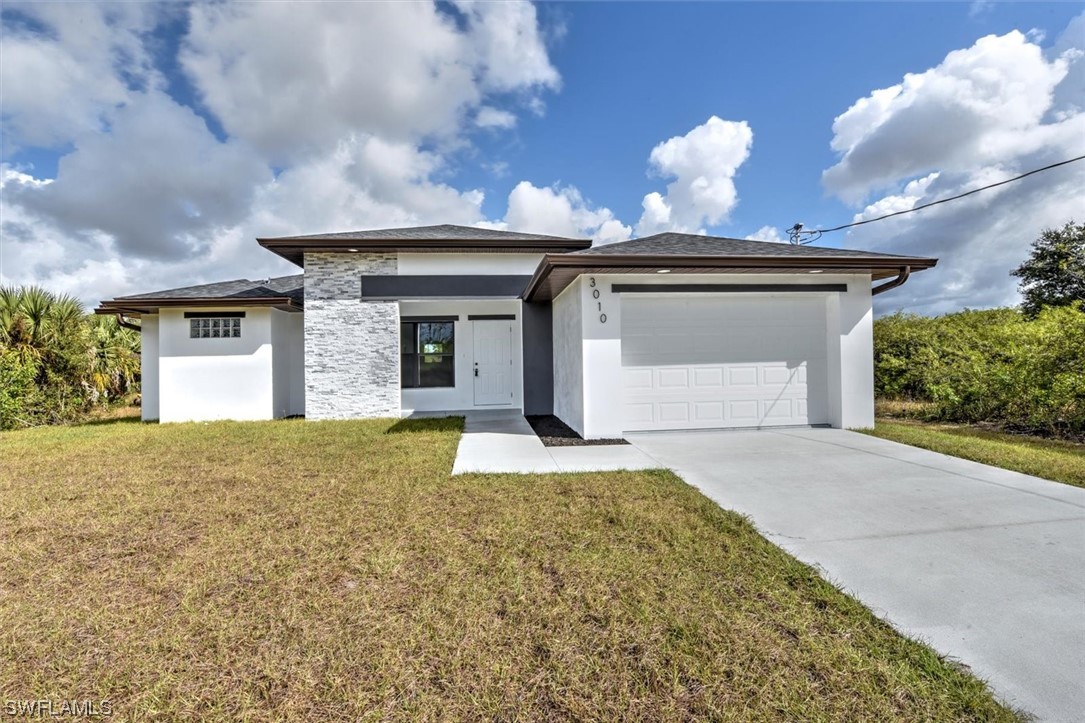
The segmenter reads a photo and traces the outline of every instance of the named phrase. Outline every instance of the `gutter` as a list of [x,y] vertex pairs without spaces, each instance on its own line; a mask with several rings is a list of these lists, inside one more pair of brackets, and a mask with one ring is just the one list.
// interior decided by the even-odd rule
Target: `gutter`
[[117,322],[121,327],[138,332],[142,332],[142,326],[133,323],[127,319],[123,313],[119,312],[116,315]]
[[911,266],[902,266],[899,271],[897,277],[877,286],[873,287],[871,291],[872,296],[876,295],[900,286],[904,284],[909,279],[911,271]]

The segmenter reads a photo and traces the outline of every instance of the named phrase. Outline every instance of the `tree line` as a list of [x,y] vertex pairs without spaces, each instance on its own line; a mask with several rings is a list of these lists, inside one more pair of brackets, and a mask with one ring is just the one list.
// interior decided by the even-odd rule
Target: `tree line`
[[1085,224],[1068,223],[1061,229],[1046,229],[1033,244],[1029,258],[1012,274],[1021,280],[1022,303],[1018,309],[966,310],[937,317],[898,313],[877,319],[874,324],[875,393],[882,400],[916,402],[910,413],[926,419],[968,423],[984,422],[1016,430],[1075,438],[1085,437]]
[[138,332],[122,327],[115,317],[87,314],[79,301],[69,295],[55,294],[36,286],[18,288],[0,287],[0,430],[81,421],[94,411],[121,402],[138,391],[140,376],[140,336]]

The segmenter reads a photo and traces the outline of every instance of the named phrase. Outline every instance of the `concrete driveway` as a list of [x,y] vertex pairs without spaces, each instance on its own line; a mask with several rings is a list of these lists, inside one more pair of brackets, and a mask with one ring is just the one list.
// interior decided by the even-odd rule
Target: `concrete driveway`
[[905,633],[966,664],[1009,704],[1047,720],[1085,720],[1085,490],[841,430],[827,429],[784,429],[776,431],[740,431],[627,434],[627,439],[721,505],[749,516],[767,537],[835,582]]

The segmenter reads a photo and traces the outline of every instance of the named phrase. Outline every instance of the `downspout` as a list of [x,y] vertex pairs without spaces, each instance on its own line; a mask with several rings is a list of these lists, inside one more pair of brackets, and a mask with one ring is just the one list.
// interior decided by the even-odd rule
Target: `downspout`
[[902,266],[899,270],[897,277],[877,286],[872,288],[871,295],[877,295],[884,292],[902,285],[907,281],[910,275],[910,266]]
[[138,332],[142,332],[141,326],[133,323],[127,320],[123,313],[117,313],[116,316],[118,323],[121,327]]

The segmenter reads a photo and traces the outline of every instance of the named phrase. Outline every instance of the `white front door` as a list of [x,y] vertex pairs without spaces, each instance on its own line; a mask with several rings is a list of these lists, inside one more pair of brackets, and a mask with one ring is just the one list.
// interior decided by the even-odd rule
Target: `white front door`
[[473,320],[474,353],[473,367],[474,381],[474,402],[475,406],[492,405],[511,405],[513,401],[513,361],[512,354],[513,322],[509,320]]

